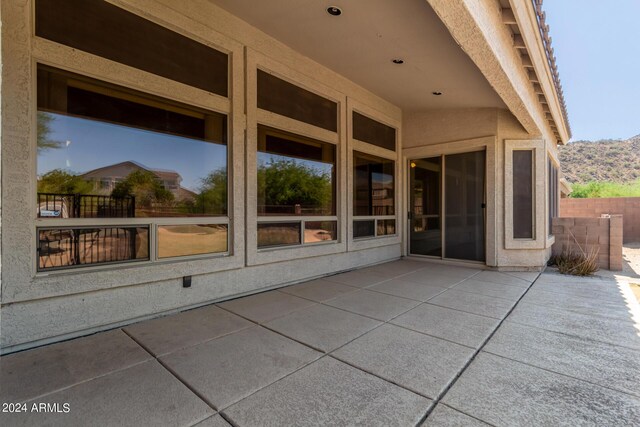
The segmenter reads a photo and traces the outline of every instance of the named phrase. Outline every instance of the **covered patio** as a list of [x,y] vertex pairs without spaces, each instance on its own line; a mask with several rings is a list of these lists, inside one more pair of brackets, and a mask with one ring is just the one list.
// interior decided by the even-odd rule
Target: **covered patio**
[[[26,402],[27,413],[2,414],[4,425],[180,425],[184,426],[347,425],[561,425],[634,425],[640,423],[640,343],[637,305],[624,280],[604,276],[578,279],[553,273],[502,272],[409,260],[399,260],[203,307],[85,337],[2,357],[0,398],[4,402]],[[56,413],[32,412],[32,404],[58,404]]]

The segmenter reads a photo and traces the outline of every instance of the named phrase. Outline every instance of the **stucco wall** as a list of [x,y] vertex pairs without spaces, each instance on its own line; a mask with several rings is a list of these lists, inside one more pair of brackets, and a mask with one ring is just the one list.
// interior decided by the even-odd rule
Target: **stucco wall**
[[563,198],[560,202],[560,217],[598,217],[604,214],[618,214],[623,216],[623,235],[624,243],[640,242],[640,197],[628,198],[589,198],[581,199]]
[[[372,117],[401,129],[400,109],[332,71],[310,60],[205,0],[177,3],[171,0],[113,0],[116,4],[201,42],[228,52],[230,57],[230,98],[225,98],[33,36],[32,16],[33,0],[19,2],[2,0],[2,109],[1,113],[3,206],[1,338],[0,345],[5,352],[84,334],[149,317],[374,263],[401,257],[400,232],[404,227],[403,216],[396,215],[398,235],[363,242],[350,240],[347,191],[350,177],[347,162],[353,141],[347,135],[349,106],[355,106]],[[92,267],[81,270],[45,274],[36,272],[36,198],[35,71],[37,62],[129,87],[148,93],[226,114],[230,117],[231,212],[232,250],[229,255],[109,267]],[[338,144],[338,211],[340,238],[338,243],[259,252],[255,250],[255,225],[247,220],[246,194],[255,184],[245,180],[249,158],[255,159],[255,153],[245,152],[245,146],[255,146],[255,130],[257,122]],[[339,110],[339,130],[334,135],[294,120],[263,112],[244,101],[255,98],[254,92],[245,93],[245,87],[255,88],[255,82],[244,81],[256,69],[246,70],[250,66],[263,68],[337,102]],[[186,275],[194,276],[191,288],[182,288],[181,278]]]
[[598,264],[600,268],[618,271],[622,269],[622,237],[623,219],[620,215],[614,216],[607,216],[587,218],[583,217],[561,217],[553,219],[553,233],[555,237],[555,242],[553,246],[553,255],[560,255],[568,253],[583,253],[590,254],[597,250]]
[[497,127],[498,109],[492,108],[475,108],[471,109],[447,109],[405,113],[403,117],[403,147],[408,148],[472,139],[480,137],[497,135]]

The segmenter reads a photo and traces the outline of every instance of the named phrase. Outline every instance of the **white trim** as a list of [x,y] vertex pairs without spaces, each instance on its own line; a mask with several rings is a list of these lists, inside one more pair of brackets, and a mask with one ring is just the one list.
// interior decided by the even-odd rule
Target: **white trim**
[[[404,178],[407,182],[405,194],[406,212],[410,209],[409,202],[410,198],[409,177],[408,165],[411,160],[431,157],[435,157],[485,150],[485,172],[486,204],[485,213],[486,217],[485,226],[485,265],[490,266],[497,266],[497,215],[498,203],[496,191],[497,179],[497,136],[489,136],[409,148],[403,150],[403,164],[406,169]],[[407,223],[404,249],[410,257],[410,237]],[[438,259],[450,260],[450,258],[428,257],[432,259]],[[442,224],[444,230],[444,216],[441,212]]]
[[[287,67],[271,58],[246,47],[246,112],[247,116],[246,153],[246,265],[258,265],[295,259],[340,253],[346,251],[344,219],[346,215],[345,208],[345,179],[343,166],[346,147],[343,142],[345,137],[344,114],[345,96],[315,80]],[[338,222],[337,240],[278,247],[257,249],[257,223],[272,221],[275,217],[257,215],[257,159],[258,125],[265,125],[273,128],[330,143],[336,145],[336,216],[317,216],[330,218]],[[333,132],[286,117],[259,109],[257,105],[257,69],[273,74],[282,79],[337,103],[338,131]],[[288,216],[285,222],[300,222],[308,220],[303,216]],[[301,241],[305,240],[302,234]]]
[[[347,167],[348,187],[347,204],[348,208],[347,225],[347,238],[348,250],[353,251],[402,243],[402,235],[401,231],[404,226],[400,213],[402,205],[402,195],[401,164],[401,122],[392,118],[356,99],[348,96],[346,109],[347,123]],[[354,151],[360,152],[380,157],[394,161],[394,215],[355,216],[353,209],[353,188],[354,178],[353,173]],[[354,111],[393,128],[396,130],[396,152],[380,147],[353,138],[353,115]],[[353,238],[353,220],[374,220],[374,236]],[[377,219],[396,219],[395,234],[379,236],[377,234]]]
[[[547,235],[545,227],[546,217],[546,190],[547,182],[545,178],[547,160],[544,140],[533,140],[505,140],[504,179],[505,222],[504,220],[505,249],[544,249],[546,245]],[[532,216],[533,238],[529,239],[513,238],[513,152],[517,150],[530,150],[534,153],[532,157],[533,163],[533,187],[532,202],[533,209]]]
[[[135,277],[143,276],[146,282],[169,280],[183,276],[217,272],[241,267],[243,263],[242,252],[244,245],[243,224],[236,223],[232,218],[244,219],[244,207],[242,203],[232,203],[243,191],[244,164],[233,160],[236,156],[244,157],[244,142],[237,137],[244,134],[244,63],[242,45],[226,37],[215,36],[214,48],[229,53],[229,94],[227,98],[131,67],[35,36],[34,25],[30,25],[30,58],[31,73],[29,89],[30,154],[28,175],[35,178],[37,171],[36,129],[37,95],[37,64],[46,65],[188,105],[227,115],[228,131],[227,139],[228,197],[228,217],[194,217],[181,219],[204,223],[229,223],[229,237],[228,252],[221,254],[211,254],[156,260],[98,265],[45,272],[37,271],[38,257],[36,250],[38,243],[37,227],[83,226],[93,225],[97,227],[130,224],[155,224],[170,218],[98,219],[57,220],[36,218],[36,179],[30,179],[28,194],[24,195],[31,216],[26,224],[29,229],[30,240],[20,243],[28,246],[31,291],[16,290],[24,284],[18,280],[8,280],[4,285],[4,295],[21,294],[19,299],[3,298],[3,303],[68,294],[68,290],[60,291],[57,282],[71,276],[77,285],[74,292],[83,292],[113,288],[141,282],[132,278],[131,269],[135,268]],[[154,255],[155,238],[153,225],[150,226],[150,256]],[[35,2],[31,2],[31,14],[30,23],[34,22]],[[183,16],[166,15],[168,20],[183,19]],[[158,22],[153,17],[145,16],[149,21]],[[160,24],[175,29],[162,20]],[[105,271],[110,272],[107,281],[104,275]],[[185,33],[184,27],[179,33]]]

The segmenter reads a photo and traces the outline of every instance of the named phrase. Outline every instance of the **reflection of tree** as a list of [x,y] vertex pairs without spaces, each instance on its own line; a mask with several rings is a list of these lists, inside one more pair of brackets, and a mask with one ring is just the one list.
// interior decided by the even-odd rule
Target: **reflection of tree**
[[322,208],[323,211],[330,210],[332,195],[331,172],[325,172],[293,160],[271,160],[270,162],[260,164],[258,168],[258,191],[259,205],[272,206],[294,206],[298,204],[305,208]]
[[37,187],[39,193],[72,194],[90,194],[94,185],[90,182],[86,181],[79,176],[71,174],[60,169],[55,169],[46,173],[38,180]]
[[50,139],[51,128],[51,124],[55,119],[51,114],[44,112],[39,111],[37,114],[37,147],[39,152],[49,149],[56,149],[61,147],[63,141],[58,141]]
[[200,192],[195,198],[193,205],[193,209],[194,213],[219,214],[225,214],[227,210],[227,173],[226,168],[221,168],[211,173],[202,179],[202,184],[200,188]]
[[168,190],[163,187],[162,184],[152,172],[144,170],[137,170],[132,172],[123,180],[117,183],[112,191],[111,196],[115,198],[120,198],[128,196],[134,196],[136,201],[136,207],[151,208],[156,204],[165,204],[174,201],[174,195]]

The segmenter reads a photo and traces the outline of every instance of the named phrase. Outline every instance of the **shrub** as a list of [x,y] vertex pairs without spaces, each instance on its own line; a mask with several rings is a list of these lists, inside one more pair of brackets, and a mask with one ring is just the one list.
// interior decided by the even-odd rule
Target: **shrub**
[[581,276],[589,276],[599,270],[598,261],[599,247],[595,246],[586,251],[580,246],[572,233],[571,234],[579,251],[577,251],[572,247],[565,246],[561,254],[552,257],[549,262],[549,265],[555,265],[560,273]]

